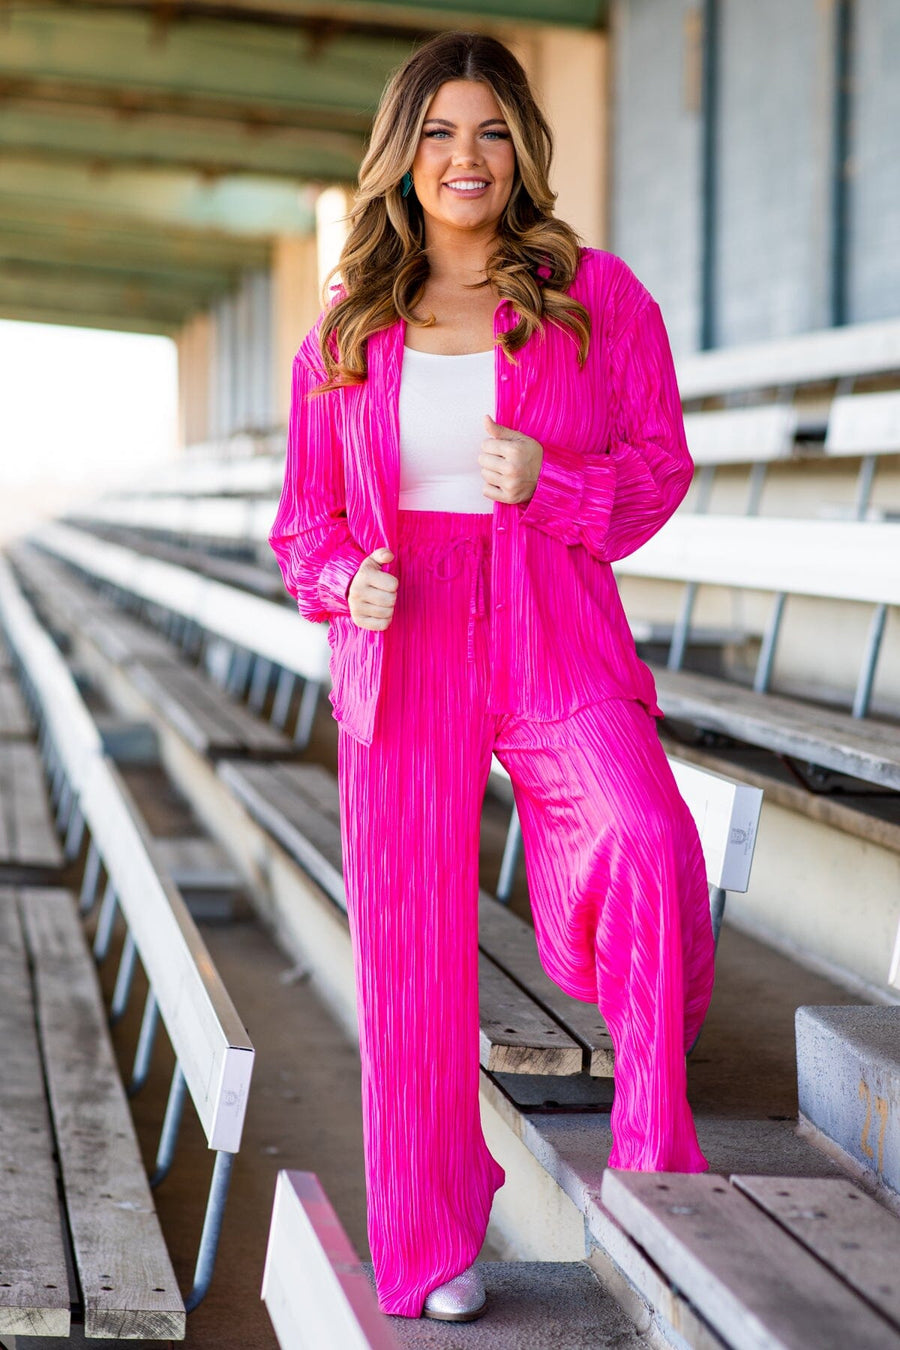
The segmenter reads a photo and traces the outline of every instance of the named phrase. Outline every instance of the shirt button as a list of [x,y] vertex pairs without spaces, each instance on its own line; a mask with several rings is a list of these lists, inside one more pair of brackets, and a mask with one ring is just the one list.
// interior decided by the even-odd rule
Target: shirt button
[[497,525],[497,533],[505,533],[507,528],[506,526],[502,525]]
[[509,380],[509,376],[507,373],[503,373],[500,377],[501,381],[505,382]]
[[504,606],[503,602],[496,602],[495,606],[495,610],[498,611],[503,610]]

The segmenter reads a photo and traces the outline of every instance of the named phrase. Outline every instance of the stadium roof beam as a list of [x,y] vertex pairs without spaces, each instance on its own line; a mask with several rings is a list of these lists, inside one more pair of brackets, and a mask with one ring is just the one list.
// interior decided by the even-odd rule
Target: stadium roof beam
[[243,269],[267,266],[274,238],[312,232],[316,192],[325,183],[354,181],[373,112],[388,74],[402,61],[416,39],[436,29],[549,23],[595,29],[607,21],[604,0],[248,0],[0,0],[0,316],[56,317],[59,322],[105,322],[142,331],[173,331],[192,308],[232,289]]
[[[160,27],[197,16],[212,15],[282,27],[302,25],[320,31],[350,26],[367,36],[399,29],[407,31],[414,25],[426,30],[499,22],[555,24],[590,29],[603,28],[608,20],[609,0],[430,0],[331,0],[326,4],[319,0],[164,0],[68,0],[68,8],[156,11],[156,21]],[[41,6],[45,0],[4,0],[20,9]]]

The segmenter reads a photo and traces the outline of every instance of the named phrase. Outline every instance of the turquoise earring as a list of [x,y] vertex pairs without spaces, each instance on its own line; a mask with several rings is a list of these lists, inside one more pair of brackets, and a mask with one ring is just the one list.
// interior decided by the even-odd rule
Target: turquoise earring
[[413,187],[413,181],[411,172],[407,171],[404,175],[402,181],[402,195],[404,198],[408,196]]

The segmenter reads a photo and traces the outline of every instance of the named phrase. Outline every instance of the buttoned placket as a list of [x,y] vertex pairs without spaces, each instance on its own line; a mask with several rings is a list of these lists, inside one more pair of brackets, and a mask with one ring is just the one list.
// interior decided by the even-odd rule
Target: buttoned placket
[[[519,523],[512,518],[518,507],[509,503],[495,502],[492,516],[491,584],[491,609],[489,620],[491,671],[488,706],[493,715],[499,715],[509,710],[509,677],[512,642],[509,590],[514,571],[514,555]],[[500,334],[515,326],[515,316],[511,302],[503,298],[496,309],[494,315],[495,361],[495,421],[502,426],[513,427],[520,407],[524,390],[520,388],[518,399],[514,399],[515,392],[513,374],[517,369],[497,340]],[[518,377],[522,377],[524,348],[519,355]]]

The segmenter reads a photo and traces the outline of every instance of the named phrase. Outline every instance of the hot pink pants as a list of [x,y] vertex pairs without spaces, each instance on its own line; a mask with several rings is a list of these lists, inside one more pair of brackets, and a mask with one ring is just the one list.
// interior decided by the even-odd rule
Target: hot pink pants
[[572,996],[599,1004],[615,1045],[612,1166],[640,1170],[705,1170],[686,1096],[685,1053],[702,1025],[713,985],[713,949],[704,863],[694,823],[677,789],[651,716],[640,703],[612,698],[582,708],[563,721],[542,722],[488,712],[491,669],[489,614],[490,515],[401,511],[398,556],[399,592],[388,637],[374,741],[369,747],[341,732],[339,766],[347,901],[354,956],[359,1019],[369,1239],[380,1306],[384,1312],[419,1317],[426,1294],[473,1263],[484,1241],[492,1200],[506,1174],[487,1149],[480,1124],[477,914],[480,813],[493,750],[510,774],[522,825],[528,883],[538,948],[546,972]]

